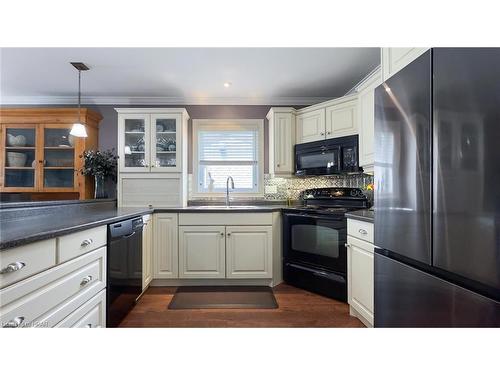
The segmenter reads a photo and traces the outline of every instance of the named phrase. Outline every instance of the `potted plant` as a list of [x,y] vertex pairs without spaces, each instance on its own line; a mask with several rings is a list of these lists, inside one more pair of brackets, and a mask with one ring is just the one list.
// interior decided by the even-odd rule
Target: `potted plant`
[[118,157],[115,152],[114,148],[106,151],[92,150],[85,151],[81,156],[84,160],[84,165],[80,172],[84,175],[89,175],[94,177],[95,181],[95,193],[94,195],[95,199],[107,198],[108,196],[105,190],[105,182],[106,178],[112,178],[116,183],[117,165],[117,161]]

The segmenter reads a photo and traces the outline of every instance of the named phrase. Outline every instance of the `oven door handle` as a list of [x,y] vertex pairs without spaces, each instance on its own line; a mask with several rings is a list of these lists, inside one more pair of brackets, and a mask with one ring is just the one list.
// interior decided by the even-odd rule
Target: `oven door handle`
[[324,216],[305,214],[292,214],[286,213],[285,215],[288,217],[304,218],[319,219],[331,221],[342,221],[347,218],[344,216],[340,217],[330,216]]

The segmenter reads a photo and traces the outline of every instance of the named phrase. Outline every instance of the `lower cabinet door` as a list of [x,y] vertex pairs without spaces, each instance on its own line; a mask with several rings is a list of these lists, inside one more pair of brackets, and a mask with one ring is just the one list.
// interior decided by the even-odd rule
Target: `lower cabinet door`
[[226,274],[227,278],[272,278],[272,226],[226,226]]
[[226,232],[224,226],[179,226],[179,277],[186,279],[221,278],[225,278],[225,238]]
[[89,300],[79,308],[69,315],[59,323],[55,327],[68,328],[72,327],[77,328],[100,328],[106,326],[106,291],[105,289]]
[[374,249],[371,243],[348,236],[348,301],[351,307],[372,325],[373,325],[374,297]]
[[178,214],[174,213],[159,213],[154,215],[153,224],[154,222],[154,231],[153,236],[154,238],[153,251],[154,278],[161,279],[167,279],[178,278]]

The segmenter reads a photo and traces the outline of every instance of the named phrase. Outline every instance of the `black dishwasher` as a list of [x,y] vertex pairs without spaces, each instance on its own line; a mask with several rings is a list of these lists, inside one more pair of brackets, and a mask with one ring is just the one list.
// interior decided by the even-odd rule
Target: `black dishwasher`
[[107,327],[117,327],[130,310],[131,310],[142,291],[142,238],[143,222],[142,217],[137,217],[112,224],[108,225],[107,276]]

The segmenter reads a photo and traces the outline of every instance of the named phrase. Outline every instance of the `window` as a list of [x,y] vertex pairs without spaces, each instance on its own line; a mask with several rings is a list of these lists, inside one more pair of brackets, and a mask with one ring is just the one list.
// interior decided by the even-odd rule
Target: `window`
[[225,194],[227,177],[231,176],[234,181],[234,188],[233,193],[248,195],[261,195],[263,182],[263,120],[193,120],[193,149],[194,153],[193,184],[193,195],[208,195]]

